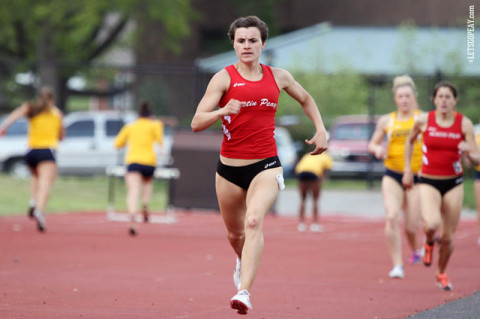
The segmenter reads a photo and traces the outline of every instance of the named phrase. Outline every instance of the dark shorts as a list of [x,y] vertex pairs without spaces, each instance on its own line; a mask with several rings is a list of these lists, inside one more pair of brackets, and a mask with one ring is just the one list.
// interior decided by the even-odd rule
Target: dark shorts
[[[405,189],[403,186],[402,182],[403,174],[398,173],[388,169],[387,168],[383,176],[388,176],[394,179],[401,187]],[[416,173],[413,176],[413,182],[414,184],[418,183],[419,179]]]
[[154,166],[145,165],[134,163],[127,165],[127,171],[130,172],[138,172],[142,175],[144,179],[148,179],[152,178],[154,174],[155,168]]
[[278,156],[274,156],[249,165],[237,167],[233,166],[229,166],[224,164],[219,160],[217,164],[217,172],[220,176],[224,178],[230,182],[244,189],[244,190],[248,190],[250,184],[256,175],[265,170],[278,167],[282,167]]
[[301,181],[318,181],[319,179],[319,177],[313,173],[309,172],[302,172],[297,175],[298,180]]
[[51,161],[56,162],[55,157],[55,150],[53,149],[48,148],[46,149],[31,149],[25,154],[24,159],[26,163],[29,167],[36,168],[39,163],[45,161]]
[[480,181],[480,171],[475,170],[474,173],[474,179],[477,179],[475,180],[479,179]]
[[420,183],[422,183],[427,184],[432,186],[438,190],[442,196],[450,190],[459,185],[463,183],[463,175],[457,177],[449,179],[443,180],[431,179],[423,177],[420,177],[419,182]]

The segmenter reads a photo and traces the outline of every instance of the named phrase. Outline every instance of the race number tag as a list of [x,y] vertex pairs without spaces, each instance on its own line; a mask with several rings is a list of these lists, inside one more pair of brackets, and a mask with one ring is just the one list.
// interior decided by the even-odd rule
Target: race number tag
[[460,161],[457,161],[453,163],[453,167],[456,174],[458,174],[462,173],[462,166]]

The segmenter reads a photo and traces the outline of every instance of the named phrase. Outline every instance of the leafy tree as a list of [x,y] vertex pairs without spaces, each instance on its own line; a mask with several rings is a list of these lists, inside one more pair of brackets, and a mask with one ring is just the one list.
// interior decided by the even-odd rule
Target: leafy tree
[[[29,71],[36,75],[39,84],[53,87],[57,96],[57,104],[64,109],[69,94],[82,92],[73,92],[67,88],[67,80],[104,54],[117,43],[131,21],[141,24],[143,18],[161,22],[163,29],[161,41],[165,47],[178,52],[180,48],[178,41],[190,33],[189,22],[195,15],[189,0],[111,0],[107,1],[95,0],[3,0],[0,9],[0,71],[5,78],[19,72]],[[20,62],[19,66],[11,61]]]
[[278,34],[280,27],[278,22],[279,20],[277,10],[278,5],[278,0],[264,0],[260,1],[256,0],[228,0],[234,7],[235,12],[240,16],[256,15],[261,19],[268,25],[269,29],[269,38],[270,38]]
[[[292,73],[297,81],[306,89],[316,102],[321,113],[323,121],[327,129],[328,129],[337,116],[349,114],[368,114],[369,85],[364,76],[358,74],[350,73],[326,74],[318,72],[306,73],[293,71]],[[305,137],[310,136],[314,133],[315,129],[311,121],[304,113],[302,109],[297,102],[293,100],[290,96],[282,91],[279,100],[279,107],[277,111],[277,117],[279,120],[285,115],[289,116],[293,115],[298,118],[298,123],[288,128],[294,140],[303,141]],[[306,148],[303,142],[298,144]]]

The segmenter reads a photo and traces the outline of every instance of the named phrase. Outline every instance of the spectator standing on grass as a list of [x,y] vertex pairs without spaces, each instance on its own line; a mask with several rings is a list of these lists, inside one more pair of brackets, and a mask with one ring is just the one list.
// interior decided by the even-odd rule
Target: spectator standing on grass
[[318,223],[319,215],[318,203],[321,193],[322,185],[327,171],[331,169],[333,162],[329,154],[325,152],[319,155],[312,155],[308,153],[303,156],[295,168],[295,172],[298,179],[298,186],[301,199],[299,211],[299,218],[298,231],[303,232],[306,230],[305,217],[305,204],[308,194],[311,194],[313,205],[312,223],[310,226],[310,231],[318,233],[323,231],[323,226]]
[[59,141],[64,137],[64,130],[61,111],[54,104],[54,95],[53,90],[47,87],[43,87],[39,92],[38,99],[34,102],[25,102],[20,106],[10,113],[0,128],[0,136],[4,136],[9,126],[17,120],[23,117],[28,117],[28,149],[24,158],[31,172],[30,189],[31,196],[28,213],[29,217],[36,219],[38,231],[44,232],[46,228],[45,211],[51,190],[57,175],[57,168],[55,154]]
[[282,168],[279,160],[274,136],[275,126],[275,116],[280,91],[283,89],[298,102],[312,121],[316,129],[315,135],[305,143],[316,146],[312,154],[320,154],[327,149],[326,132],[318,109],[313,99],[299,83],[285,70],[271,67],[258,63],[268,35],[268,26],[255,15],[236,19],[231,25],[228,34],[232,42],[238,61],[215,74],[211,80],[192,120],[192,130],[196,132],[205,130],[221,119],[224,137],[217,166],[216,189],[220,209],[227,231],[227,237],[237,257],[234,275],[234,283],[238,292],[230,301],[231,307],[244,315],[251,309],[250,292],[259,267],[264,245],[263,232],[263,222],[265,214],[273,203],[280,189],[284,187]]
[[[411,264],[419,263],[421,258],[421,246],[417,239],[417,234],[421,226],[421,216],[419,204],[419,193],[416,185],[417,179],[415,174],[415,181],[413,186],[407,189],[402,184],[402,178],[404,173],[405,143],[407,137],[414,124],[415,119],[419,116],[416,87],[413,80],[407,75],[394,77],[392,90],[396,107],[395,111],[382,116],[378,121],[374,132],[368,145],[369,151],[378,159],[384,159],[385,172],[382,181],[382,189],[383,201],[386,214],[385,231],[385,236],[393,267],[389,274],[390,278],[404,278],[405,274],[403,265],[402,248],[402,241],[400,221],[403,213],[404,229],[408,244],[412,252],[407,262]],[[413,173],[417,174],[421,167],[421,149],[422,143],[420,134],[414,143],[413,158],[409,168]],[[387,137],[386,146],[383,140]]]
[[148,207],[153,191],[153,180],[156,163],[156,158],[154,144],[156,142],[162,145],[163,137],[163,122],[151,118],[152,114],[147,100],[140,103],[138,110],[138,118],[135,122],[125,125],[116,136],[114,143],[116,148],[129,147],[125,159],[125,163],[127,166],[127,171],[124,177],[127,188],[126,202],[128,211],[130,215],[130,220],[129,233],[133,236],[137,234],[135,226],[135,217],[139,210],[138,200],[142,192],[142,212],[144,222],[148,222]]
[[447,266],[454,249],[453,237],[458,225],[462,208],[464,191],[463,182],[463,170],[461,160],[462,155],[474,165],[480,165],[480,152],[475,142],[474,129],[471,120],[459,113],[455,109],[457,102],[457,88],[448,82],[439,82],[432,93],[435,110],[420,114],[407,138],[405,149],[405,170],[402,183],[408,188],[412,187],[414,174],[410,167],[414,150],[414,144],[419,134],[423,133],[423,161],[419,183],[419,188],[421,199],[421,211],[424,222],[424,231],[426,236],[425,251],[422,261],[426,267],[432,265],[435,233],[441,229],[440,246],[436,277],[437,285],[444,290],[454,289],[446,273]]

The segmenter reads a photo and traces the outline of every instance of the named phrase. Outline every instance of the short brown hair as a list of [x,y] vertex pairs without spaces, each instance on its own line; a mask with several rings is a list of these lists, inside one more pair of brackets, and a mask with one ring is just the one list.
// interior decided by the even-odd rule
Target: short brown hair
[[434,89],[433,93],[433,97],[435,98],[438,91],[441,87],[445,87],[449,89],[452,93],[455,99],[457,98],[457,90],[455,86],[449,82],[445,81],[440,81],[442,82],[437,83]]
[[149,102],[146,100],[142,100],[139,105],[138,108],[138,115],[141,117],[150,117],[152,113],[150,107]]
[[238,18],[232,22],[229,29],[228,34],[233,43],[235,37],[235,33],[238,28],[242,28],[255,27],[260,31],[262,43],[265,43],[268,37],[268,25],[256,16],[248,16],[246,17],[242,17]]

